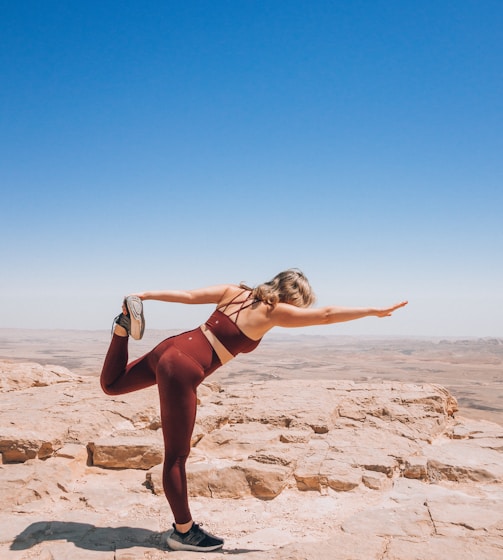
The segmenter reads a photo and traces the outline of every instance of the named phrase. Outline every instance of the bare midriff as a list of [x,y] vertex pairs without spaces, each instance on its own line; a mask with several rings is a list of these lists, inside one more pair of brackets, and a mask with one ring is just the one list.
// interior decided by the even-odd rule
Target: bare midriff
[[207,339],[215,351],[222,365],[230,361],[234,357],[220,341],[208,328],[204,323],[200,327],[204,335]]

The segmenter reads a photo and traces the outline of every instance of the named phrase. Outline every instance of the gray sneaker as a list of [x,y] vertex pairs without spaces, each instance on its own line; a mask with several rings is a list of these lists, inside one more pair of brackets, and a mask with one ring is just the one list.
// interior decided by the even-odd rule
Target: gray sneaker
[[138,296],[130,295],[125,298],[124,302],[128,312],[128,316],[130,320],[130,329],[128,331],[135,340],[140,340],[143,336],[145,328],[145,321],[143,313],[143,307],[142,300]]
[[181,551],[192,551],[207,552],[219,549],[223,546],[224,540],[210,534],[203,530],[198,524],[194,523],[189,531],[185,533],[181,533],[176,530],[175,524],[173,524],[173,531],[167,538],[167,543],[172,550]]

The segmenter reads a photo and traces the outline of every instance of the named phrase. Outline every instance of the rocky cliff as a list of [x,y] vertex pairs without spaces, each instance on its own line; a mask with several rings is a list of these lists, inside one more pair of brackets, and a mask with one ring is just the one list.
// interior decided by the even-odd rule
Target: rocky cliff
[[[228,391],[212,383],[199,387],[200,404],[188,472],[194,515],[211,531],[226,539],[225,551],[190,557],[268,559],[392,560],[461,558],[493,559],[503,557],[503,427],[490,422],[458,419],[456,399],[440,386],[387,382],[359,384],[347,381],[280,381],[233,385]],[[11,559],[75,560],[92,558],[123,560],[189,557],[165,548],[165,532],[173,522],[161,488],[162,447],[156,389],[113,398],[103,394],[95,377],[74,375],[63,367],[0,363],[0,524],[0,558]]]

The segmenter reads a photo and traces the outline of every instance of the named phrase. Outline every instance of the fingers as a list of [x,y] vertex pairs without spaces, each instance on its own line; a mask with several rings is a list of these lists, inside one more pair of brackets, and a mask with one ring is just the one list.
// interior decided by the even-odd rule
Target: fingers
[[390,308],[392,312],[393,311],[397,309],[401,308],[407,305],[408,303],[408,301],[407,300],[396,304]]
[[378,313],[378,317],[382,317],[380,318],[392,316],[393,312],[407,305],[409,301],[405,300],[392,306],[388,308],[383,309]]

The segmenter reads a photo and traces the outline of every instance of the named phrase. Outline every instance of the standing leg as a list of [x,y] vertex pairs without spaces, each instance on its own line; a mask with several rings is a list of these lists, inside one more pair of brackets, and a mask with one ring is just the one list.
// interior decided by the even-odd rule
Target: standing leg
[[174,345],[165,352],[159,362],[157,372],[157,378],[161,407],[161,418],[165,450],[165,456],[163,470],[163,488],[175,518],[174,531],[168,537],[168,545],[175,550],[206,551],[215,550],[223,546],[223,540],[203,531],[197,524],[193,523],[188,501],[187,483],[185,466],[190,451],[192,434],[195,422],[197,403],[197,387],[205,375],[203,367],[197,363],[195,359],[185,354]]
[[176,523],[181,525],[189,523],[192,519],[188,503],[187,483],[185,465],[190,452],[192,434],[195,422],[197,403],[196,387],[204,377],[202,369],[193,359],[180,352],[176,346],[171,346],[163,355],[158,364],[157,378],[160,400],[161,419],[165,450],[163,474],[163,483],[164,491],[173,512]]

